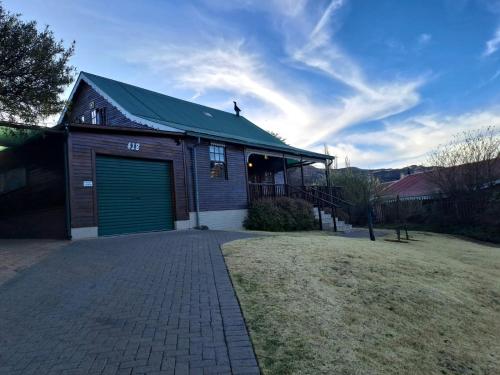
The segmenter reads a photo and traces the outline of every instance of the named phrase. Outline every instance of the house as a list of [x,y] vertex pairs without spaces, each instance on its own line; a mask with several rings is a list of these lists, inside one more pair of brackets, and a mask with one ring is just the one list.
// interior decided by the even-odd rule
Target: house
[[393,182],[387,182],[383,184],[380,196],[383,200],[395,200],[398,196],[402,200],[422,200],[435,198],[440,193],[440,189],[434,184],[429,176],[429,172],[422,172],[408,175],[403,175],[401,179]]
[[0,133],[0,181],[0,236],[21,237],[67,237],[75,239],[137,232],[193,228],[207,225],[211,229],[241,229],[250,200],[255,198],[288,194],[291,188],[287,182],[288,172],[300,168],[304,187],[303,165],[331,162],[332,157],[290,146],[239,115],[196,104],[82,71],[77,79],[69,98],[69,104],[54,128],[28,127],[9,125],[16,135]]
[[[438,170],[432,169],[407,175],[402,175],[400,179],[396,181],[383,183],[379,197],[386,201],[394,200],[399,196],[400,200],[426,200],[443,198],[444,194],[436,183],[436,177],[431,176]],[[454,183],[462,194],[463,191],[476,189],[476,179],[490,181],[482,186],[478,189],[486,189],[497,188],[500,183],[500,158],[490,160],[483,166],[477,163],[473,163],[439,169],[442,176],[447,176],[446,179],[450,184]]]

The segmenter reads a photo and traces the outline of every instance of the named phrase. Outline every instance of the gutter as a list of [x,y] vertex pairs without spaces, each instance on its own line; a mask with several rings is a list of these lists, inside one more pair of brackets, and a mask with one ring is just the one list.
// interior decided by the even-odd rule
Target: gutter
[[67,237],[71,240],[72,239],[71,230],[71,206],[70,195],[69,158],[69,145],[68,147],[69,139],[69,130],[66,125],[64,128],[64,142],[63,140],[64,148],[64,168],[65,190],[65,213]]
[[154,129],[147,127],[128,127],[117,125],[100,125],[71,123],[69,126],[70,128],[81,131],[97,131],[101,132],[124,133],[138,133],[150,136],[157,136],[162,137],[167,136],[176,137],[180,138],[184,136],[184,133],[173,132]]
[[291,146],[284,146],[272,145],[264,143],[258,143],[243,139],[242,137],[227,137],[205,133],[196,132],[190,131],[186,131],[186,136],[198,137],[235,144],[253,147],[266,150],[284,153],[297,156],[301,156],[323,160],[327,159],[332,160],[336,158],[334,156],[317,153],[310,151],[304,150]]
[[196,223],[196,228],[200,228],[200,216],[199,193],[199,185],[198,181],[197,162],[197,149],[201,144],[201,140],[199,136],[197,139],[197,143],[191,147],[190,148],[192,151],[192,156],[193,178],[195,198]]

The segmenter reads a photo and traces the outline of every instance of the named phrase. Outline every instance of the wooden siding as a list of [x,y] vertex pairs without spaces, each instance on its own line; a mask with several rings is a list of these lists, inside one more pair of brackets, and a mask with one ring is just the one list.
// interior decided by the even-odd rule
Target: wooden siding
[[0,195],[0,237],[7,238],[67,238],[65,206],[64,152],[62,135],[46,135],[45,137],[34,141],[16,149],[0,152],[0,173],[9,170],[20,167],[26,168],[27,180],[27,185],[17,190]]
[[[248,208],[246,166],[244,151],[244,147],[236,144],[227,144],[226,151],[228,179],[210,178],[209,142],[205,140],[198,148],[198,167],[200,210],[205,211],[231,210]],[[71,115],[72,119],[78,119],[82,113],[86,115],[86,121],[90,122],[90,112],[89,103],[93,100],[98,108],[106,107],[107,117],[107,124],[112,126],[129,127],[137,128],[145,126],[129,120],[115,107],[83,81],[74,98]],[[192,167],[192,152],[189,148],[196,143],[196,139],[188,137],[186,141],[185,153],[186,171],[181,170],[185,177],[181,177],[180,162],[174,163],[174,176],[176,184],[175,193],[177,200],[176,209],[178,221],[186,217],[188,211],[195,211]],[[77,197],[75,204],[78,204],[78,212],[85,216],[76,222],[80,228],[88,225],[83,223],[95,222],[96,213],[88,208],[88,192],[79,186],[76,190],[84,199],[84,203]],[[82,175],[91,167],[86,165],[72,167],[78,173]],[[190,201],[183,207],[179,207],[179,196]],[[81,148],[74,151],[77,156],[83,157]],[[186,184],[182,189],[179,183]],[[160,159],[166,155],[158,154]],[[128,139],[136,137],[131,135]]]
[[[247,208],[248,201],[247,196],[246,166],[243,146],[230,144],[226,144],[227,178],[214,178],[210,177],[210,166],[209,147],[210,143],[207,141],[203,141],[197,148],[197,164],[200,206],[200,211],[234,210]],[[191,148],[195,145],[196,141],[192,138],[186,141],[187,150],[186,151],[188,182],[188,187],[190,198],[190,211],[195,211],[193,177],[192,152]]]
[[81,115],[85,115],[85,123],[91,123],[91,113],[90,102],[94,100],[95,108],[106,108],[106,121],[107,125],[118,125],[123,127],[142,128],[146,128],[147,126],[131,121],[114,106],[110,104],[107,100],[86,83],[82,81],[73,98],[71,109],[71,113],[69,121],[72,122],[79,123]]
[[[185,220],[189,218],[185,185],[184,161],[182,141],[165,137],[157,137],[135,134],[115,134],[102,132],[72,131],[70,135],[70,180],[72,224],[73,228],[98,226],[95,168],[95,162],[96,154],[118,156],[142,159],[149,159],[171,161],[173,170],[175,220]],[[129,142],[140,143],[139,151],[128,150],[127,146]],[[83,181],[93,181],[94,186],[89,188],[83,186]]]

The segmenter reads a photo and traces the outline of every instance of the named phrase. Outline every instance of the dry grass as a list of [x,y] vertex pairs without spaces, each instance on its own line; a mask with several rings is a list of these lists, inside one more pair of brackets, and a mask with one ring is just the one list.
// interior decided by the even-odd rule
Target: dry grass
[[315,234],[281,235],[232,242],[223,249],[256,349],[264,374],[500,374],[500,249],[443,235],[418,233],[413,241],[403,243],[334,237]]

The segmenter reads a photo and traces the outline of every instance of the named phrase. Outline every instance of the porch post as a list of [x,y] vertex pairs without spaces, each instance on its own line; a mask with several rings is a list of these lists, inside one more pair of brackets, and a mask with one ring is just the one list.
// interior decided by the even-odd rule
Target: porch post
[[325,170],[326,184],[328,192],[331,196],[330,181],[330,171],[329,169],[331,164],[329,164],[329,160],[327,158],[325,161]]
[[251,196],[248,172],[248,169],[249,155],[247,155],[247,149],[248,148],[244,147],[244,154],[245,164],[244,162],[245,168],[245,179],[246,183],[247,201],[247,205],[250,205],[252,197]]
[[288,196],[289,196],[288,187],[287,168],[286,163],[286,159],[284,153],[283,156],[282,160],[283,164],[283,169],[284,183],[285,195]]
[[301,176],[301,184],[303,188],[305,186],[304,179],[303,163],[303,159],[302,155],[300,160]]

